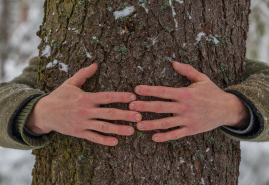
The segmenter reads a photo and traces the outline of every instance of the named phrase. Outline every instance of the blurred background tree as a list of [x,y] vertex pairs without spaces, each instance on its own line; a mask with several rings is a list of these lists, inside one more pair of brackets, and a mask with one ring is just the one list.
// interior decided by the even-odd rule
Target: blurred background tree
[[[0,3],[0,82],[8,81],[21,74],[24,67],[27,66],[27,60],[32,56],[38,56],[38,51],[37,47],[41,41],[36,35],[36,31],[38,31],[43,19],[43,6],[44,0],[1,0]],[[259,143],[241,142],[242,156],[242,161],[240,167],[239,185],[269,185],[269,176],[267,175],[269,172],[269,142],[265,143]],[[269,0],[252,0],[252,12],[250,16],[250,29],[248,34],[247,47],[247,58],[265,62],[269,62]],[[31,184],[31,171],[35,161],[30,151],[23,151],[0,148],[0,185],[27,185]]]

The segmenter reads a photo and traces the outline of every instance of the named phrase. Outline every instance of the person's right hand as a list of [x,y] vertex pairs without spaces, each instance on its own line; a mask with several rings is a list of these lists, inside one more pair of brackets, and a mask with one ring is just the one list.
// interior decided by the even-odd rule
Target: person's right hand
[[86,79],[94,75],[98,67],[96,63],[90,66],[80,70],[49,95],[42,98],[38,101],[30,115],[25,125],[28,130],[37,134],[44,134],[52,131],[56,131],[63,134],[87,139],[87,140],[104,145],[112,146],[117,145],[118,141],[115,137],[105,136],[92,131],[93,130],[105,133],[111,133],[119,135],[132,135],[134,132],[134,128],[126,125],[118,125],[102,121],[98,121],[97,119],[115,120],[122,120],[132,122],[136,122],[141,121],[142,117],[141,114],[135,111],[122,110],[110,108],[100,108],[100,105],[114,103],[129,103],[137,99],[134,94],[126,92],[102,92],[96,93],[84,92],[80,87],[85,83]]

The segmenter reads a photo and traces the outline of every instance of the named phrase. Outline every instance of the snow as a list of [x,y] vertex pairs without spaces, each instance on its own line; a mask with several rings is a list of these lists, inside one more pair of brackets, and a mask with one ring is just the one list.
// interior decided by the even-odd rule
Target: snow
[[64,72],[68,73],[68,65],[65,64],[60,62],[59,65],[59,67],[60,71],[64,71]]
[[144,4],[143,0],[139,0],[139,2],[140,6],[144,8],[147,13],[148,13],[148,7],[147,9],[145,2]]
[[143,72],[144,71],[142,67],[141,66],[137,66],[137,68],[138,68]]
[[126,32],[123,28],[122,30],[119,31],[121,32],[119,32],[121,35],[125,33]]
[[205,185],[204,179],[202,177],[201,180],[200,184]]
[[46,66],[46,68],[50,68],[54,67],[59,64],[59,67],[60,71],[64,71],[64,72],[68,73],[68,65],[64,64],[65,63],[60,62],[55,59],[53,62],[49,62]]
[[219,40],[215,37],[218,37],[218,35],[217,35],[214,37],[215,36],[209,35],[209,38],[213,38],[213,42],[216,44],[220,43],[219,42]]
[[191,19],[192,19],[191,14],[190,16],[189,12],[187,12],[188,18]]
[[180,164],[183,164],[185,162],[183,158],[181,156],[180,158]]
[[148,37],[148,40],[152,41],[152,42],[153,47],[158,40],[158,37],[157,37],[153,39]]
[[205,36],[206,38],[206,34],[204,32],[200,32],[197,36],[196,39],[196,45],[197,43],[198,45],[201,40],[202,36]]
[[172,5],[172,0],[169,0],[169,3],[172,10],[172,14],[174,19],[175,25],[176,30],[178,30],[178,23],[175,17],[176,15],[173,4]]
[[[92,58],[92,54],[91,56],[90,54],[84,44],[84,50],[86,54],[87,59],[88,58]],[[96,38],[95,35],[94,37]]]
[[[16,19],[20,18],[20,10],[17,1],[15,7],[11,10],[15,15],[15,21],[12,22],[13,26],[10,32],[11,36],[9,44],[10,49],[8,58],[5,63],[6,78],[0,80],[1,81],[9,81],[22,73],[22,71],[27,65],[30,58],[38,55],[38,50],[37,48],[41,41],[35,34],[38,31],[43,19],[43,7],[44,1],[40,1],[24,0],[29,3],[28,22],[21,22]],[[242,159],[240,167],[239,185],[252,184],[259,184],[261,185],[268,184],[269,180],[268,172],[269,170],[269,161],[267,156],[269,155],[269,142],[260,143],[242,142],[241,141]],[[264,61],[269,61],[269,20],[268,1],[256,0],[251,3],[252,12],[250,15],[250,29],[248,34],[247,47],[247,58]],[[27,151],[8,149],[0,147],[0,176],[4,177],[0,183],[0,185],[27,185],[31,184],[31,173],[35,160],[35,156],[31,155],[31,151]],[[265,24],[265,31],[264,35],[260,35],[257,32],[257,27],[261,22]],[[176,0],[176,3],[185,3],[181,0]],[[180,164],[186,162],[181,157]],[[187,43],[183,43],[184,49],[187,45]],[[44,38],[46,43],[49,38]],[[154,44],[158,41],[155,37],[155,41]],[[253,53],[257,53],[258,54],[254,56]],[[23,61],[20,63],[17,61]],[[201,178],[201,184],[203,181]],[[11,174],[16,174],[15,176]]]
[[41,56],[43,56],[47,58],[51,56],[51,48],[48,44],[47,47],[46,45],[43,51],[42,49],[42,53]]
[[173,59],[169,57],[165,57],[167,60],[173,63],[175,61]]
[[181,4],[185,3],[184,2],[183,0],[174,0],[177,2]]
[[197,35],[196,40],[196,44],[198,45],[201,40],[202,37],[204,36],[208,42],[208,40],[211,40],[215,43],[213,44],[218,44],[219,42],[219,41],[216,37],[218,37],[218,35],[215,35],[215,37],[214,36],[210,34],[209,37],[207,36],[206,35],[204,32],[201,32]]
[[116,20],[121,17],[125,17],[131,14],[134,10],[134,6],[129,6],[131,7],[127,7],[121,11],[116,11],[113,13]]

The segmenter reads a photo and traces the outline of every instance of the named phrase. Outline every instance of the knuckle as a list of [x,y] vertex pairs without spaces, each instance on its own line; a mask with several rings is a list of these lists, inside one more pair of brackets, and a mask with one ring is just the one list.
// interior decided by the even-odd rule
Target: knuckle
[[99,124],[100,131],[104,133],[107,133],[109,129],[109,127],[106,123],[103,123]]
[[77,102],[79,105],[86,104],[84,103],[88,101],[88,96],[85,94],[80,94],[77,99]]
[[155,109],[156,113],[162,113],[164,109],[164,105],[161,103],[156,103],[155,105]]
[[158,92],[159,95],[163,97],[164,96],[165,96],[167,92],[166,88],[160,88],[160,90]]
[[106,103],[107,102],[112,102],[110,101],[114,98],[113,97],[111,93],[106,93],[104,98],[105,98]]
[[167,129],[171,127],[171,122],[169,120],[165,119],[164,120],[160,120],[160,123],[163,129]]
[[111,108],[107,109],[107,116],[110,117],[114,117],[115,115],[115,110]]
[[81,118],[86,116],[87,114],[87,110],[83,108],[77,108],[75,111],[75,117],[80,117]]
[[99,142],[98,141],[98,138],[95,136],[90,136],[89,140],[95,143]]
[[173,140],[178,140],[180,138],[180,134],[178,133],[174,133],[172,137]]

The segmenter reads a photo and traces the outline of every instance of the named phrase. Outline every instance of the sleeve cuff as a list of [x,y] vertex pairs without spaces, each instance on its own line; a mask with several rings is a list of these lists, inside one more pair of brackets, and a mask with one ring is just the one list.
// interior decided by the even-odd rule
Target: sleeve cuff
[[241,99],[248,108],[250,113],[250,122],[247,128],[243,130],[237,129],[232,127],[226,126],[221,126],[228,130],[238,134],[248,134],[246,133],[251,132],[254,126],[254,124],[256,121],[254,114],[250,107]]
[[264,129],[264,121],[263,117],[256,107],[249,98],[246,97],[246,96],[235,90],[226,90],[227,93],[231,93],[235,95],[241,99],[250,109],[253,114],[253,127],[246,133],[239,134],[226,128],[227,127],[220,127],[220,128],[223,132],[227,134],[231,137],[234,137],[235,139],[248,140],[252,140],[260,136]]
[[48,95],[42,95],[32,99],[27,105],[23,107],[14,121],[13,130],[14,135],[23,140],[27,145],[37,147],[43,147],[49,144],[56,132],[54,132],[54,131],[47,134],[41,135],[34,134],[28,131],[24,126],[27,120],[27,119],[35,105],[40,99]]

